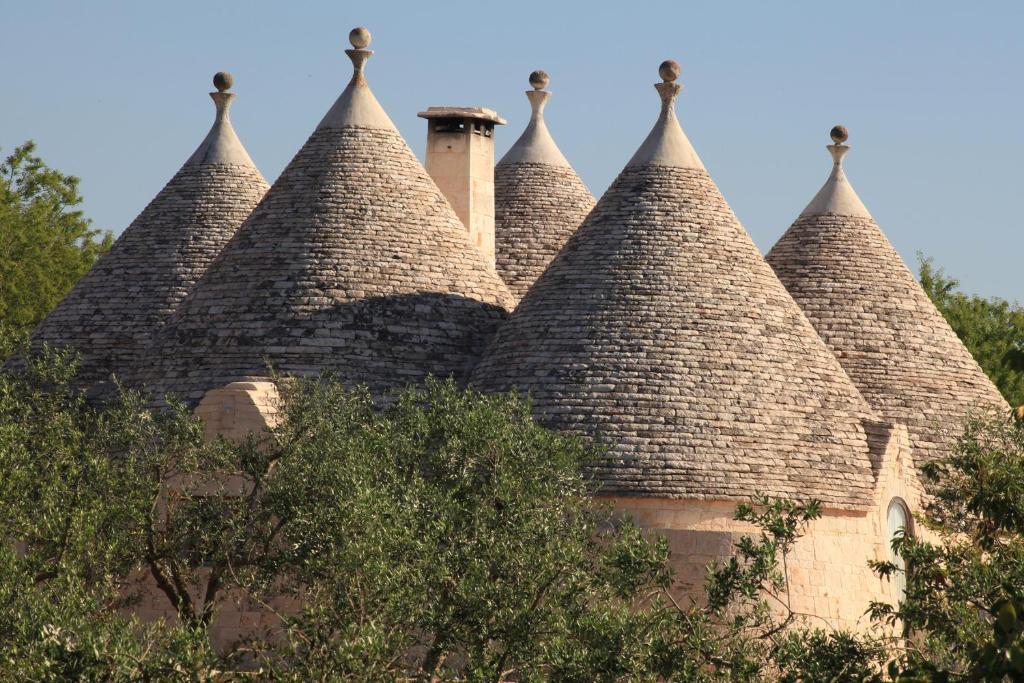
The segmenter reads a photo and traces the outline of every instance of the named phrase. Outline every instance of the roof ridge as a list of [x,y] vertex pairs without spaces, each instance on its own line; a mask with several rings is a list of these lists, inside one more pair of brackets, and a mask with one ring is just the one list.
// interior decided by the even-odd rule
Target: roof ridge
[[[309,376],[331,371],[349,385],[366,384],[377,396],[431,374],[463,381],[515,300],[496,271],[473,246],[462,223],[397,129],[374,125],[335,107],[342,115],[318,126],[285,167],[268,193],[206,275],[154,347],[160,354],[145,377],[157,397],[173,392],[186,401],[197,402],[206,391],[246,377],[267,376],[269,363],[279,372]],[[358,83],[370,32],[357,28],[350,37]]]
[[670,61],[662,67],[662,118],[655,128],[656,145],[645,145],[641,164],[631,160],[529,290],[489,347],[472,377],[483,391],[529,391],[536,416],[544,425],[599,437],[608,447],[608,455],[590,470],[603,484],[602,495],[741,499],[758,492],[784,496],[811,495],[832,506],[861,509],[869,505],[875,480],[864,420],[876,416],[761,255],[703,166],[679,165],[698,159],[667,143],[676,69]]
[[[854,211],[863,204],[854,205],[834,203],[819,211],[803,211],[769,251],[766,259],[864,397],[884,420],[906,423],[919,465],[946,451],[963,417],[976,409],[1005,408],[1005,401],[942,315],[867,209]],[[828,146],[836,159],[832,177],[842,173],[839,163],[846,150],[847,131],[839,125],[831,133],[836,144]]]
[[494,169],[495,193],[495,244],[496,268],[517,299],[522,297],[594,206],[595,199],[552,139],[544,120],[543,111],[550,94],[544,90],[550,80],[548,74],[541,69],[530,73],[529,80],[534,89],[525,93],[531,102],[532,115],[527,128]]
[[145,349],[156,332],[166,324],[265,193],[268,185],[233,131],[226,112],[235,94],[226,92],[233,80],[228,72],[218,72],[213,79],[218,91],[211,94],[218,111],[214,126],[198,148],[122,232],[111,247],[34,330],[32,340],[34,348],[43,343],[73,347],[81,353],[80,379],[85,383],[105,381],[112,373],[131,380],[144,362]]

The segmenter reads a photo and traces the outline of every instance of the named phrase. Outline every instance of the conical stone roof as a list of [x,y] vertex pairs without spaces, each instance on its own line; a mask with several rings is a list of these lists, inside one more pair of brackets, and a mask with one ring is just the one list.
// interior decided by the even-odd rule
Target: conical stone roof
[[104,380],[112,373],[129,377],[158,330],[165,324],[268,189],[268,185],[239,140],[231,124],[228,111],[235,94],[226,92],[232,81],[230,74],[219,72],[213,80],[219,91],[211,94],[216,106],[216,117],[212,129],[197,150],[123,233],[109,250],[35,330],[31,341],[36,348],[43,344],[74,347],[81,353],[81,378],[87,383]]
[[346,50],[356,67],[351,81],[167,329],[147,383],[157,397],[169,392],[194,403],[208,390],[241,379],[266,376],[268,362],[284,373],[311,375],[330,370],[349,384],[367,384],[375,393],[420,380],[429,373],[463,380],[514,302],[506,286],[469,243],[465,229],[373,95],[363,75],[370,32],[356,28],[349,37],[356,49]]
[[873,414],[742,228],[679,126],[674,110],[678,64],[667,61],[661,68],[662,113],[650,135],[503,326],[472,377],[475,385],[486,390],[531,391],[537,416],[543,424],[597,436],[610,447],[609,458],[593,467],[606,495],[742,499],[757,493],[818,498],[831,505],[858,509],[867,506],[873,484],[872,463],[863,421]]
[[833,129],[835,144],[827,146],[834,159],[832,171],[823,188],[769,252],[767,260],[835,355],[866,400],[887,420],[906,423],[916,462],[921,463],[944,453],[966,414],[992,407],[1006,410],[1005,401],[925,293],[850,185],[841,163],[849,147],[841,143],[848,137],[843,127]]
[[526,93],[531,103],[532,115],[526,130],[495,167],[495,238],[496,264],[499,273],[517,299],[522,297],[594,206],[594,198],[556,145],[546,126],[543,111],[550,93],[545,91],[549,78],[544,71],[534,71],[529,78],[534,90]]

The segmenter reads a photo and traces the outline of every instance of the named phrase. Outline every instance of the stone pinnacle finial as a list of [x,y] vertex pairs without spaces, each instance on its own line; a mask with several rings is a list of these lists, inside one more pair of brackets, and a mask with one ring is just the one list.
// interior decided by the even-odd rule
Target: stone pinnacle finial
[[870,218],[870,214],[854,190],[846,176],[843,166],[843,160],[851,148],[843,143],[850,137],[846,126],[836,125],[830,131],[830,136],[833,143],[825,146],[833,161],[833,167],[827,181],[800,215],[807,216],[832,214],[846,216],[856,216]]
[[681,66],[677,61],[669,59],[662,62],[659,67],[659,74],[663,81],[667,83],[676,81],[681,73]]
[[831,129],[830,134],[833,144],[826,146],[831,155],[837,169],[841,169],[843,158],[849,150],[849,146],[844,144],[849,136],[848,129],[842,125],[836,125]]
[[345,53],[352,62],[353,70],[351,79],[341,94],[318,125],[317,130],[328,128],[337,129],[354,126],[396,131],[394,125],[372,93],[364,73],[365,63],[375,52],[366,48],[371,42],[371,33],[366,27],[356,27],[349,32],[349,41],[353,47],[346,49]]
[[840,145],[846,142],[849,137],[849,131],[844,125],[836,125],[831,129],[830,134],[831,139],[836,145]]
[[368,47],[371,42],[372,38],[371,32],[365,27],[356,27],[349,32],[349,41],[353,48],[360,49],[364,49]]
[[226,71],[218,71],[213,78],[213,83],[218,92],[224,92],[230,89],[233,85],[234,80],[232,74]]
[[213,82],[216,92],[209,93],[215,104],[216,112],[216,117],[215,128],[219,123],[223,123],[230,127],[228,120],[228,112],[232,101],[235,97],[235,93],[227,92],[233,85],[234,80],[231,73],[226,71],[218,71],[213,78]]
[[681,73],[681,67],[677,61],[670,59],[662,62],[659,66],[659,74],[663,81],[654,85],[657,90],[662,101],[662,107],[663,113],[674,115],[671,111],[675,99],[682,90],[682,85],[675,83]]
[[663,81],[653,84],[661,101],[661,109],[659,118],[643,143],[630,160],[626,166],[646,165],[667,166],[680,168],[703,169],[703,165],[679,124],[675,110],[675,100],[684,87],[675,82],[681,72],[680,63],[670,59],[660,63],[658,71]]
[[552,94],[543,89],[548,85],[550,79],[547,73],[542,70],[534,70],[529,77],[529,81],[534,90],[525,92],[530,101],[532,110],[531,126],[536,125],[544,126],[543,119],[543,111],[547,100]]
[[542,70],[536,70],[529,74],[529,82],[533,89],[525,91],[531,107],[531,115],[528,125],[522,134],[500,161],[499,165],[509,165],[519,163],[535,163],[566,168],[572,168],[551,137],[545,122],[543,113],[546,103],[552,94],[544,89],[550,81],[548,74]]
[[215,164],[229,164],[255,166],[233,129],[228,112],[237,94],[227,91],[233,86],[234,78],[228,71],[219,71],[212,78],[216,91],[208,93],[214,103],[216,112],[213,125],[208,135],[186,163],[206,165]]
[[366,80],[363,73],[364,67],[367,60],[374,54],[372,50],[366,49],[372,39],[370,31],[364,27],[356,27],[349,32],[349,41],[353,47],[352,49],[346,49],[345,51],[353,63],[353,73],[352,82],[356,84],[366,84]]

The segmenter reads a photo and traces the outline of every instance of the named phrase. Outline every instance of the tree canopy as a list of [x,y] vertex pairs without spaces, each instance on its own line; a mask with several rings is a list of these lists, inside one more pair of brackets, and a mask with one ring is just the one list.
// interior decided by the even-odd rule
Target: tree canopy
[[[681,603],[672,590],[667,543],[597,503],[579,465],[603,454],[574,436],[550,432],[533,423],[528,404],[515,395],[485,396],[437,381],[405,390],[385,407],[327,377],[299,381],[282,378],[281,422],[267,434],[240,442],[204,441],[200,422],[180,405],[152,414],[141,396],[125,390],[103,405],[92,405],[74,386],[74,355],[48,349],[0,377],[0,614],[0,679],[229,680],[232,671],[274,680],[642,680],[751,681],[779,675],[806,681],[809,670],[855,681],[872,666],[872,646],[847,634],[804,631],[796,615],[770,608],[783,603],[785,555],[819,513],[817,503],[759,500],[737,512],[762,533],[739,543],[736,559],[709,568],[706,601]],[[219,613],[234,599],[268,609],[273,625],[218,650],[209,635]],[[151,576],[172,620],[143,625],[131,614],[141,574]]]
[[0,325],[24,332],[30,331],[64,296],[110,246],[112,239],[111,234],[94,229],[78,207],[83,202],[79,190],[79,179],[48,167],[35,153],[35,144],[30,141],[19,146],[0,163]]
[[949,276],[930,259],[919,257],[919,276],[922,287],[985,372],[1012,406],[1024,406],[1024,307],[999,298],[986,298],[966,294],[959,290],[959,282]]
[[[819,503],[760,498],[738,506],[735,516],[757,531],[736,541],[733,555],[709,565],[703,600],[691,601],[673,590],[667,542],[596,502],[580,465],[604,456],[598,448],[575,437],[542,429],[531,418],[530,405],[517,395],[486,396],[435,380],[402,391],[384,406],[331,378],[281,379],[280,423],[243,441],[205,440],[201,422],[182,405],[152,413],[145,397],[125,389],[98,405],[77,389],[74,353],[45,348],[0,378],[0,679],[29,680],[449,680],[883,681],[1021,680],[1024,671],[1024,421],[1012,418],[971,422],[948,456],[922,467],[936,491],[921,521],[934,535],[898,534],[892,544],[906,562],[872,564],[883,579],[905,571],[906,597],[899,605],[873,604],[874,633],[858,634],[819,628],[787,608],[787,556],[821,513]],[[271,619],[241,639],[215,647],[210,637],[219,614],[236,600],[263,610]],[[139,577],[147,577],[171,619],[144,624],[131,614],[140,594]]]
[[[359,680],[414,676],[466,676],[481,680],[557,678],[587,680],[599,670],[608,678],[650,667],[657,639],[642,601],[666,585],[666,545],[591,504],[586,481],[579,475],[581,459],[595,454],[577,439],[538,428],[525,405],[513,397],[483,397],[440,382],[407,391],[382,410],[362,391],[349,391],[333,380],[284,382],[283,421],[271,434],[237,443],[203,441],[201,424],[182,407],[151,414],[140,396],[126,391],[106,405],[94,406],[74,389],[74,357],[50,349],[0,377],[0,524],[0,678],[68,678],[116,671],[116,677],[174,677],[174,670],[210,671],[236,666],[243,650],[268,677],[299,680],[342,677]],[[215,653],[206,634],[230,592],[269,607],[278,598],[301,594],[302,609],[282,612],[275,631]],[[180,626],[159,623],[143,629],[123,610],[134,603],[139,573],[151,575]]]

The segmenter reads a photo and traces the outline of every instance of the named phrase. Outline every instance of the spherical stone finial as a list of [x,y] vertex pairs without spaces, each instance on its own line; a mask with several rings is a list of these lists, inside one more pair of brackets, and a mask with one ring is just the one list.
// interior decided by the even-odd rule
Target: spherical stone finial
[[669,59],[662,62],[659,67],[659,74],[664,82],[673,82],[677,80],[681,73],[681,66],[677,61]]
[[849,131],[844,125],[835,125],[830,132],[830,137],[836,145],[846,142],[849,136]]
[[530,85],[536,90],[541,90],[547,87],[550,80],[549,76],[544,70],[535,70],[530,74],[529,79]]
[[349,41],[352,46],[357,49],[365,49],[370,43],[372,39],[371,32],[365,27],[355,27],[349,34]]
[[224,92],[233,86],[233,78],[232,74],[226,71],[218,71],[213,78],[213,84],[219,92]]

